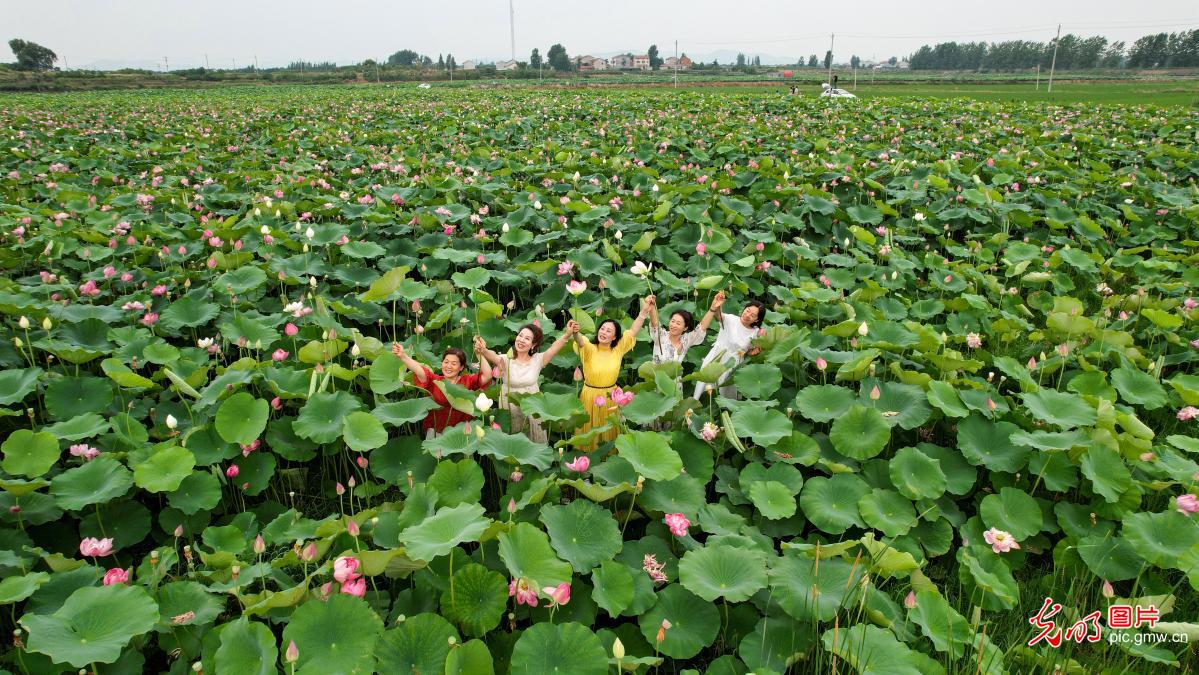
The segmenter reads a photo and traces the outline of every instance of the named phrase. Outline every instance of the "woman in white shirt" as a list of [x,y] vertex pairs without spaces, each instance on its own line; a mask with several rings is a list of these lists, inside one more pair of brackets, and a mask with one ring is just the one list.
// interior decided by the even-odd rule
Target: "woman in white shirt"
[[[721,313],[721,326],[714,343],[702,363],[703,367],[716,359],[728,366],[716,383],[721,395],[731,399],[736,396],[735,386],[722,386],[733,369],[740,364],[745,355],[753,356],[760,352],[760,348],[749,346],[756,335],[764,318],[765,309],[763,303],[757,300],[749,300],[738,314]],[[710,321],[709,316],[720,309],[726,298],[722,290],[717,294],[705,319]],[[697,381],[693,398],[700,399],[708,385]]]
[[531,323],[522,327],[515,336],[512,349],[508,354],[500,355],[487,348],[481,337],[476,337],[476,345],[490,364],[500,369],[503,382],[499,399],[499,407],[508,409],[511,415],[513,433],[524,431],[531,441],[541,443],[548,443],[548,435],[537,419],[526,416],[515,403],[509,401],[508,393],[530,394],[539,392],[540,372],[557,354],[569,339],[567,334],[563,334],[544,352],[538,351],[543,339],[543,332],[537,324]]
[[713,301],[712,307],[703,317],[697,326],[694,318],[690,311],[680,309],[673,312],[665,330],[661,328],[654,295],[650,295],[647,299],[650,315],[650,324],[649,328],[651,341],[653,347],[652,356],[653,363],[675,362],[681,364],[690,348],[702,343],[706,336],[706,332],[715,315],[717,304]]

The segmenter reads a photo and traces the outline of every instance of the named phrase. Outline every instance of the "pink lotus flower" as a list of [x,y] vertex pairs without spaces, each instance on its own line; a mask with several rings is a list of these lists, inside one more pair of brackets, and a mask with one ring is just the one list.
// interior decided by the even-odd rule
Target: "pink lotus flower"
[[522,481],[525,475],[519,470],[513,470],[510,475],[510,482],[518,483]]
[[817,357],[815,364],[818,369],[823,372],[828,367],[828,362],[822,357]]
[[755,249],[760,252],[764,250],[765,246],[763,242],[757,242],[755,246]]
[[1188,421],[1197,417],[1199,417],[1199,408],[1192,406],[1187,406],[1177,411],[1177,418],[1181,421]]
[[102,292],[98,288],[94,280],[90,280],[82,284],[78,288],[79,293],[84,296],[95,297],[99,296]]
[[341,593],[355,596],[360,598],[365,596],[366,588],[366,581],[364,577],[358,577],[360,578],[343,583],[340,590]]
[[1199,301],[1197,301],[1191,297],[1187,297],[1183,303],[1184,308],[1189,310],[1194,309],[1199,306]]
[[703,426],[700,433],[701,438],[707,442],[711,442],[716,438],[720,431],[720,428],[712,422],[706,422]]
[[107,265],[103,270],[103,275],[106,280],[117,274],[115,267],[111,265]]
[[234,478],[238,476],[240,472],[240,470],[237,464],[232,464],[225,470],[225,475],[230,478]]
[[511,580],[509,587],[509,597],[516,597],[516,605],[525,604],[531,607],[537,607],[538,603],[538,597],[536,592],[529,584],[527,580],[522,577],[519,580],[515,579]]
[[597,395],[593,402],[595,406],[599,408],[603,408],[607,406],[607,400],[604,395]]
[[334,579],[340,583],[345,583],[353,580],[360,576],[357,572],[361,562],[356,558],[352,556],[341,556],[336,559],[334,563]]
[[706,253],[707,248],[705,243],[699,241],[695,248],[697,254],[703,257]]
[[573,374],[573,380],[577,382],[582,380],[583,378],[582,372],[580,368],[576,367]]
[[128,582],[128,574],[124,569],[116,568],[111,568],[103,575],[103,585],[106,586],[117,584],[123,584]]
[[993,547],[992,548],[995,553],[1004,553],[1021,548],[1019,544],[1010,533],[992,527],[984,533],[984,540]]
[[284,328],[285,335],[289,337],[293,337],[297,334],[299,330],[297,326],[290,322],[288,322]]
[[664,521],[668,526],[672,534],[678,537],[682,537],[688,535],[688,529],[691,523],[683,513],[671,513],[664,516]]
[[271,400],[270,404],[273,409],[277,411],[281,410],[282,406],[281,398],[277,396]]
[[571,462],[563,464],[565,467],[573,471],[581,473],[587,471],[590,465],[590,459],[585,455],[581,455]]
[[1111,598],[1115,596],[1114,588],[1110,582],[1105,579],[1101,588],[1101,593],[1103,597],[1107,598]]
[[1177,511],[1188,516],[1199,512],[1199,496],[1189,493],[1177,497],[1175,506]]
[[158,322],[159,316],[157,313],[149,312],[144,314],[140,321],[143,325],[148,326],[152,326]]
[[113,549],[113,538],[108,538],[100,539],[89,537],[81,540],[79,547],[80,552],[83,556],[90,557],[104,557],[110,554]]
[[562,583],[555,587],[543,587],[541,592],[549,598],[551,607],[555,607],[567,604],[570,599],[570,585],[567,583]]
[[566,284],[567,292],[576,297],[581,294],[586,290],[587,286],[585,282],[577,280],[573,280]]
[[71,445],[68,452],[73,456],[80,457],[87,461],[89,461],[101,454],[101,450],[91,447],[86,443]]
[[286,360],[290,354],[287,351],[280,348],[274,351],[272,355],[272,359],[276,362]]
[[918,603],[914,591],[909,591],[903,602],[905,608],[910,609],[917,607]]
[[973,349],[979,349],[982,345],[982,340],[980,335],[974,332],[967,334],[966,339],[967,346]]
[[877,401],[881,396],[881,392],[878,386],[874,385],[869,394],[869,398],[873,401]]
[[1030,357],[1029,361],[1027,362],[1026,367],[1030,370],[1035,370],[1037,366],[1037,362],[1035,357]]
[[630,403],[634,397],[634,393],[624,391],[619,387],[615,387],[611,393],[611,400],[617,405],[622,407]]
[[293,663],[297,661],[299,655],[298,648],[294,640],[290,640],[288,645],[285,651],[284,658],[287,663]]

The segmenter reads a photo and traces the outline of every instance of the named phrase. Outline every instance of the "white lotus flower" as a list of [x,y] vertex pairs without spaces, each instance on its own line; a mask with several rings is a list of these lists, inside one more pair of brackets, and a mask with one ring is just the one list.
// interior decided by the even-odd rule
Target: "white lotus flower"
[[542,205],[540,201],[538,200],[534,202],[534,209],[538,210],[542,209]]
[[351,348],[351,355],[356,358],[361,355],[361,351],[358,344],[356,342]]
[[642,277],[643,279],[647,277],[652,270],[652,264],[647,265],[642,261],[636,261],[630,270],[630,273],[636,276]]
[[921,222],[925,220],[926,218],[925,214],[921,212],[917,212],[913,217],[917,222]]
[[508,223],[506,221],[504,224],[503,222],[501,229],[503,233],[505,233],[509,232],[510,227]]
[[493,401],[485,395],[487,394],[481,392],[474,402],[476,409],[480,412],[486,412],[492,407]]
[[857,331],[860,336],[866,336],[868,333],[868,327],[866,322],[862,322],[858,328]]
[[260,228],[260,233],[264,235],[268,234],[270,233],[270,229],[268,226],[264,225]]
[[172,414],[168,414],[165,420],[166,426],[172,431],[176,429],[177,425],[177,420]]
[[305,235],[308,239],[312,239],[314,237],[315,233],[314,229],[312,227],[308,227],[305,231]]
[[18,325],[21,329],[26,330],[30,327],[30,322],[25,316],[21,316],[18,321]]
[[53,324],[49,317],[44,317],[42,324],[43,329],[48,331],[52,328]]
[[614,236],[616,240],[620,241],[621,240],[623,239],[623,233],[621,230],[617,230]]
[[197,341],[197,346],[202,349],[206,349],[215,343],[213,338],[202,338]]

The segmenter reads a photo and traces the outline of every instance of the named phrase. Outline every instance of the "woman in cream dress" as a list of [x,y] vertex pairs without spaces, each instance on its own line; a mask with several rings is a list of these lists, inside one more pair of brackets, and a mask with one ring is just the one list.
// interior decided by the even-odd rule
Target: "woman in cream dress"
[[524,432],[533,442],[548,443],[548,435],[537,419],[526,416],[517,405],[509,400],[508,393],[534,394],[539,392],[540,371],[554,358],[569,339],[569,332],[563,334],[544,352],[539,351],[543,338],[542,330],[535,322],[522,326],[515,336],[512,349],[509,354],[500,355],[487,348],[481,337],[476,337],[476,347],[482,355],[494,367],[499,368],[503,381],[499,402],[500,407],[510,411],[512,423],[511,433]]

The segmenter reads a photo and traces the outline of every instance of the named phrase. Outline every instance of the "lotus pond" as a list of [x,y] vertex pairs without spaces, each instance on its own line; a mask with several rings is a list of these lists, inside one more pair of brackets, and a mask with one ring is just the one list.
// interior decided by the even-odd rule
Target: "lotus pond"
[[[1194,110],[883,99],[843,102],[704,92],[467,92],[315,87],[0,98],[0,489],[0,621],[8,632],[0,659],[10,672],[398,673],[827,672],[892,673],[1123,672],[1195,665],[1192,645],[1151,636],[1199,636],[1199,308],[1199,115]],[[510,413],[462,388],[444,387],[450,404],[477,419],[427,439],[419,425],[435,404],[391,351],[393,341],[433,368],[449,346],[468,350],[476,334],[502,354],[522,325],[537,320],[550,343],[573,317],[592,340],[601,317],[630,325],[643,295],[654,293],[664,321],[678,308],[702,314],[721,289],[735,308],[756,297],[767,307],[756,350],[727,376],[738,395],[686,396],[725,373],[692,350],[683,366],[652,363],[644,330],[619,379],[627,394],[609,422],[621,433],[590,452],[573,351],[564,348],[520,407],[549,433],[545,444],[511,431]],[[1052,648],[1028,622],[1051,596],[1062,629],[1117,604],[1161,618]]]

